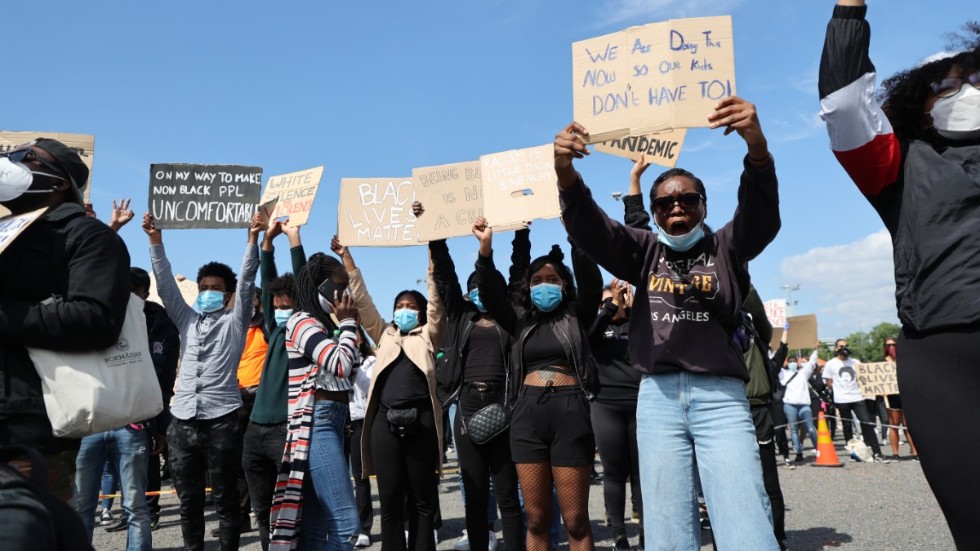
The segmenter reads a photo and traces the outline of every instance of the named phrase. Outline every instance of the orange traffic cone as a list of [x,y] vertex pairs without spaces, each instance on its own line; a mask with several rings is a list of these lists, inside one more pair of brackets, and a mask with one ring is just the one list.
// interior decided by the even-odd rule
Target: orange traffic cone
[[844,465],[839,462],[832,440],[826,419],[823,411],[819,412],[817,431],[817,456],[816,461],[811,465],[825,467],[841,467]]

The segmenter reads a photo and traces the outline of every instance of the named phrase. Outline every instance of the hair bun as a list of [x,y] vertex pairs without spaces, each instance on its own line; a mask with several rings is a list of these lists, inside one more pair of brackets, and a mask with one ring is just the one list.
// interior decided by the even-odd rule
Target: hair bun
[[549,257],[558,262],[563,262],[565,257],[563,252],[561,248],[558,244],[554,244],[548,254]]

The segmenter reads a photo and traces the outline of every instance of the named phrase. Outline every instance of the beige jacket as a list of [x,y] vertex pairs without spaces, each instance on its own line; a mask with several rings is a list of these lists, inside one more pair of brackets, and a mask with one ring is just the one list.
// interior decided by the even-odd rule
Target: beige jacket
[[442,408],[436,394],[435,357],[441,342],[442,327],[444,323],[444,310],[430,270],[428,277],[428,289],[427,323],[402,336],[394,324],[385,322],[368,292],[360,270],[349,271],[350,282],[348,289],[357,307],[362,325],[369,336],[377,343],[376,362],[369,389],[361,441],[362,459],[362,476],[366,479],[371,475],[375,474],[371,449],[371,432],[374,419],[378,410],[380,391],[375,393],[375,383],[381,375],[400,356],[402,349],[410,360],[422,370],[428,382],[429,390],[437,432],[437,469],[441,473],[443,456],[442,449],[443,433]]

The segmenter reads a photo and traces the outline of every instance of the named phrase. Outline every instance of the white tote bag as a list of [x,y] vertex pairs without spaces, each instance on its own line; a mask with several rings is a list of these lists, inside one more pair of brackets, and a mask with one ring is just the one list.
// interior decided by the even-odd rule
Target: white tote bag
[[132,423],[151,419],[163,410],[161,391],[149,352],[147,330],[142,300],[131,293],[122,331],[116,344],[106,350],[86,352],[70,352],[28,348],[30,356],[41,379],[44,402],[54,435],[58,437],[77,438],[122,427]]

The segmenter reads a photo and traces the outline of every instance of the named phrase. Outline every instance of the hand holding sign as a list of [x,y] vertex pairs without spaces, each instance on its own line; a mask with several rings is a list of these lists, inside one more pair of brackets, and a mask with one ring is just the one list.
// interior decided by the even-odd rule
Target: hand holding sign
[[724,126],[726,136],[733,132],[737,132],[747,144],[750,159],[759,163],[767,162],[769,157],[767,142],[762,130],[755,105],[741,98],[732,96],[721,101],[715,106],[714,112],[707,118],[712,129]]
[[157,229],[153,218],[148,211],[144,215],[142,225],[144,232],[148,235],[150,244],[153,245],[162,244],[162,235],[161,230]]

